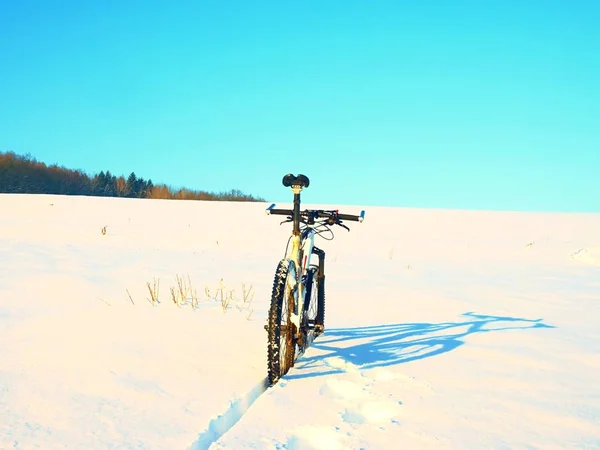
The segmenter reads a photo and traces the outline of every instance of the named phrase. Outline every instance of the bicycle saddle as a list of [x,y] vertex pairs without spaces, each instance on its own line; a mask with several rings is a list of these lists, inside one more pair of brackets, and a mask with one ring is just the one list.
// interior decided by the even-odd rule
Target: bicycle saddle
[[291,174],[286,174],[283,178],[282,182],[285,187],[298,186],[304,187],[308,187],[310,182],[308,177],[299,173],[298,177]]

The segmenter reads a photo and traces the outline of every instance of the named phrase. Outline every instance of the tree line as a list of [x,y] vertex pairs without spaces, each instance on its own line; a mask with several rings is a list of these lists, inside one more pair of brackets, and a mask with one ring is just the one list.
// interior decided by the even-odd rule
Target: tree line
[[187,189],[174,189],[164,184],[154,185],[152,181],[137,176],[134,171],[127,177],[114,175],[109,171],[102,171],[91,176],[80,170],[72,170],[55,164],[49,165],[38,161],[29,155],[18,155],[12,152],[0,152],[0,193],[50,194],[140,198],[198,200],[251,201],[264,201],[264,199],[246,194],[236,189],[226,192],[217,193]]

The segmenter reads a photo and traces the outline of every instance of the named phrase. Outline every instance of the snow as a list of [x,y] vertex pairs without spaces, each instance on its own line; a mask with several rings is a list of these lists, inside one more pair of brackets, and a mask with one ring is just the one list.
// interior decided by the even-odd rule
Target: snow
[[[266,334],[264,327],[274,273],[292,226],[264,213],[267,204],[74,197],[12,194],[0,196],[0,449],[185,449],[258,448],[262,449],[515,448],[600,448],[600,214],[532,213],[406,209],[358,206],[339,208],[349,214],[367,211],[363,224],[351,224],[351,233],[339,228],[333,241],[316,241],[326,252],[326,331],[276,386],[266,389]],[[197,304],[174,305],[169,288],[176,287],[178,275],[197,292]],[[147,283],[159,282],[159,304],[151,305]],[[223,309],[219,287],[230,304]]]

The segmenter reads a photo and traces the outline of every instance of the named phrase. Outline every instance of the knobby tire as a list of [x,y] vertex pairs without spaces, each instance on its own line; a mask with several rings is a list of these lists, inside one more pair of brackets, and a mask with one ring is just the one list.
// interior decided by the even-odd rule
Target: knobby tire
[[289,260],[283,260],[279,262],[275,275],[267,324],[268,338],[268,383],[272,386],[293,366],[295,354],[294,327],[290,319],[290,314],[294,308],[294,296],[288,282],[288,277],[292,277],[291,282],[295,282],[296,270],[294,262]]

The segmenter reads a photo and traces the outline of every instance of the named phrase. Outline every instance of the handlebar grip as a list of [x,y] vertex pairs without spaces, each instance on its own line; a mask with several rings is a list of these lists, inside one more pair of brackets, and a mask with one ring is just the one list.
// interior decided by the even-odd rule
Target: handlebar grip
[[269,214],[274,215],[284,215],[288,216],[293,215],[293,211],[292,210],[278,209],[271,209],[269,212]]
[[273,203],[265,211],[267,215],[283,215],[288,216],[293,215],[293,211],[292,210],[282,209],[274,209],[275,204]]
[[339,219],[352,221],[361,222],[364,220],[365,215],[365,211],[363,210],[360,215],[356,216],[356,215],[343,214],[339,214],[337,215]]

